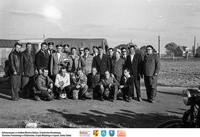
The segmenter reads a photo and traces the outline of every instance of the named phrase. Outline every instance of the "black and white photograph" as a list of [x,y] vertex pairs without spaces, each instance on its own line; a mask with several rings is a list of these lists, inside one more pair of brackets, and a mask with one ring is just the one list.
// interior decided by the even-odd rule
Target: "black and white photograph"
[[[200,128],[200,0],[0,0],[0,128],[106,128],[115,128],[119,129],[130,128]],[[105,137],[104,132],[94,130],[93,137]],[[116,137],[125,137],[122,131]],[[86,132],[80,132],[81,135]]]

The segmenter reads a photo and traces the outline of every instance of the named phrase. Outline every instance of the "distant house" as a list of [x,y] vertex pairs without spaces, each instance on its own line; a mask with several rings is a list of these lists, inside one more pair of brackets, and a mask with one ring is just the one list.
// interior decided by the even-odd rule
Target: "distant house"
[[81,47],[88,47],[92,53],[92,47],[95,46],[102,46],[106,51],[108,48],[107,40],[102,38],[89,39],[75,38],[48,38],[44,40],[46,41],[44,42],[53,42],[55,46],[56,45],[60,44],[64,45],[62,44],[67,44],[71,47],[76,47],[77,49]]
[[19,40],[2,39],[0,39],[0,65],[4,65],[5,60],[7,59],[10,52],[13,48],[14,44]]

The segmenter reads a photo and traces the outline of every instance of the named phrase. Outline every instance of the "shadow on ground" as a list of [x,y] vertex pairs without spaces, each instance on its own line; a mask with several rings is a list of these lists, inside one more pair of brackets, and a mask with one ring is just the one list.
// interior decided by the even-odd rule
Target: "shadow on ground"
[[128,110],[121,109],[119,112],[111,113],[113,114],[107,113],[106,113],[96,110],[91,110],[87,113],[75,114],[68,114],[67,112],[58,110],[50,109],[47,110],[51,113],[47,113],[47,119],[48,115],[52,117],[57,116],[61,116],[66,121],[59,125],[59,126],[63,128],[68,127],[80,127],[84,128],[91,127],[96,127],[103,128],[101,127],[114,128],[151,128],[155,127],[161,123],[166,122],[164,121],[180,118],[176,116],[170,116],[166,114],[158,113],[150,113],[146,114],[140,113],[136,113],[132,111]]

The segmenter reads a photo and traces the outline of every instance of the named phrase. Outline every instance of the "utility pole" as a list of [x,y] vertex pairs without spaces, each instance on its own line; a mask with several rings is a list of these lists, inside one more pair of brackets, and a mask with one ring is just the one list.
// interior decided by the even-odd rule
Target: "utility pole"
[[158,51],[159,57],[161,57],[160,50],[160,36],[158,36]]
[[193,52],[193,56],[197,55],[196,54],[196,36],[194,36],[194,43]]

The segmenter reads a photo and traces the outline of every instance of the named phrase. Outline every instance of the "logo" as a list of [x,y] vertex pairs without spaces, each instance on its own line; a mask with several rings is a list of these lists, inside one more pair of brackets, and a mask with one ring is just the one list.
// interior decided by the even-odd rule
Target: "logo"
[[113,130],[109,130],[109,136],[111,137],[115,136],[115,131]]
[[105,137],[107,133],[106,134],[106,130],[101,130],[101,136],[104,137]]
[[80,137],[90,137],[90,131],[80,131]]
[[99,135],[99,130],[93,130],[93,137],[98,137]]
[[126,137],[126,132],[123,130],[118,130],[117,133],[117,137]]

